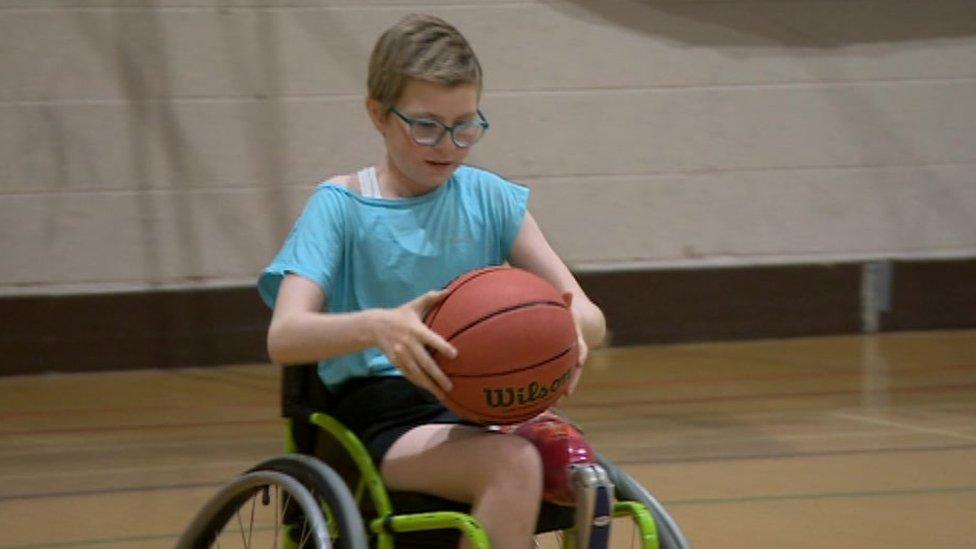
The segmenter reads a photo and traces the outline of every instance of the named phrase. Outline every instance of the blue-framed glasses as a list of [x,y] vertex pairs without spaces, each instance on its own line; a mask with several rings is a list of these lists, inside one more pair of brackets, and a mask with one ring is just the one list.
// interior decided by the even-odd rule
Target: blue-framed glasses
[[478,119],[459,123],[453,126],[448,126],[439,120],[426,118],[414,118],[406,115],[394,107],[390,110],[408,125],[411,137],[418,145],[434,147],[441,141],[446,133],[450,133],[453,143],[460,148],[469,148],[479,141],[489,127],[489,123],[481,111],[477,110]]

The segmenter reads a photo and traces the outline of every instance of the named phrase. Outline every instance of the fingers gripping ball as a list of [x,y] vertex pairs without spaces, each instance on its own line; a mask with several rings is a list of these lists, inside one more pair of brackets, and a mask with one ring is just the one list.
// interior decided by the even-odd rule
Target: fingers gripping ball
[[447,286],[447,296],[426,315],[425,321],[430,328],[452,344],[459,352],[454,360],[439,353],[433,356],[441,370],[451,379],[453,386],[444,403],[459,415],[472,421],[488,424],[509,424],[527,420],[552,406],[563,393],[573,367],[577,364],[579,351],[574,320],[559,291],[543,279],[527,271],[503,266],[470,272]]
[[544,471],[544,499],[553,503],[569,506],[576,504],[575,494],[571,478],[572,466],[598,463],[596,455],[583,436],[573,425],[555,414],[546,413],[510,429],[511,432],[528,440],[534,444],[541,455]]

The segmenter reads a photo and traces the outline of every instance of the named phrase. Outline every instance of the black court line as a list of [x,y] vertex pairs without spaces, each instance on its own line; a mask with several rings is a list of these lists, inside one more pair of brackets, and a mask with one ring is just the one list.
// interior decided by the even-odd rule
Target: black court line
[[[859,396],[865,393],[860,389],[845,389],[843,390],[830,390],[783,393],[753,393],[737,395],[708,396],[700,397],[669,399],[639,399],[583,402],[570,402],[565,405],[566,410],[594,408],[604,409],[621,407],[625,408],[689,404],[703,404],[721,402],[730,402],[747,400],[793,399],[815,398],[837,396]],[[966,383],[962,384],[913,386],[889,388],[881,392],[888,394],[915,394],[949,392],[971,392],[976,390],[976,383]]]
[[951,486],[947,487],[926,487],[901,489],[834,492],[760,495],[717,498],[694,498],[662,501],[663,504],[670,507],[726,504],[737,505],[751,503],[794,501],[803,501],[827,499],[869,498],[963,494],[976,492],[976,486]]
[[284,418],[275,418],[274,419],[223,421],[172,423],[126,425],[122,426],[111,425],[106,426],[48,429],[10,430],[0,430],[0,436],[38,436],[116,432],[137,431],[154,431],[178,429],[197,429],[201,428],[266,425],[284,425]]
[[189,378],[193,380],[244,389],[266,395],[270,391],[276,390],[278,386],[276,379],[261,379],[259,383],[253,380],[235,379],[236,374],[227,375],[225,371],[219,372],[212,372],[208,370],[191,371],[189,370],[174,370],[167,373],[174,377],[185,378]]
[[[738,384],[746,382],[787,381],[797,381],[813,379],[836,378],[859,378],[864,375],[863,369],[841,371],[837,370],[810,372],[772,372],[760,374],[741,375],[722,377],[699,377],[672,379],[639,379],[620,381],[601,381],[589,382],[585,387],[589,389],[606,389],[684,385],[700,386],[713,385]],[[955,364],[940,367],[891,369],[884,372],[885,376],[892,377],[903,375],[931,375],[936,373],[959,372],[965,372],[976,370],[976,364]],[[748,362],[758,362],[751,358]],[[775,363],[778,367],[784,363]]]
[[614,459],[615,464],[622,465],[662,464],[669,463],[689,463],[721,461],[767,460],[796,459],[812,457],[828,457],[837,456],[928,452],[951,451],[965,451],[976,450],[976,444],[961,444],[959,445],[939,445],[895,448],[875,448],[798,452],[786,452],[765,454],[761,453],[749,454],[715,455],[668,458],[634,459]]
[[[668,458],[647,460],[625,459],[613,459],[614,463],[621,465],[645,465],[667,463],[693,463],[698,462],[752,460],[765,459],[770,460],[851,455],[860,455],[927,452],[938,451],[959,451],[976,449],[976,444],[951,446],[932,446],[904,448],[858,449],[831,451],[719,456],[706,456],[687,458]],[[213,488],[224,486],[225,482],[207,482],[203,483],[190,483],[151,485],[84,490],[23,494],[0,495],[0,502],[109,495],[147,491],[170,491],[205,488]]]
[[24,501],[29,500],[67,498],[108,495],[142,492],[175,491],[208,488],[215,488],[224,486],[227,482],[202,482],[200,483],[188,483],[119,487],[98,489],[22,494],[0,495],[0,502]]

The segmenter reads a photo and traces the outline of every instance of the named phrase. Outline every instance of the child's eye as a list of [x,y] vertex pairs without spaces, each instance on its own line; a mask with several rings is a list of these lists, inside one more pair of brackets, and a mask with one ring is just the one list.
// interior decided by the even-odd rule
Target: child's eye
[[413,131],[416,136],[420,138],[430,138],[439,136],[442,130],[442,126],[435,121],[431,120],[422,119],[420,120],[416,120],[413,126]]
[[429,129],[431,130],[439,128],[440,126],[436,121],[425,119],[419,119],[415,121],[415,125],[420,129]]

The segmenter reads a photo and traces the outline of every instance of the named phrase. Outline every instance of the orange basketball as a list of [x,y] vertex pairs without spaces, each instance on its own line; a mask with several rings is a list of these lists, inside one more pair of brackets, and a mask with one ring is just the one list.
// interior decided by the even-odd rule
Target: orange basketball
[[459,353],[454,360],[439,353],[434,355],[437,364],[452,381],[453,387],[444,404],[464,418],[484,424],[510,424],[530,419],[553,405],[562,395],[579,352],[574,320],[559,291],[543,279],[525,270],[505,267],[495,267],[471,272],[459,277],[447,287],[448,295],[425,316],[425,323],[454,346]]

